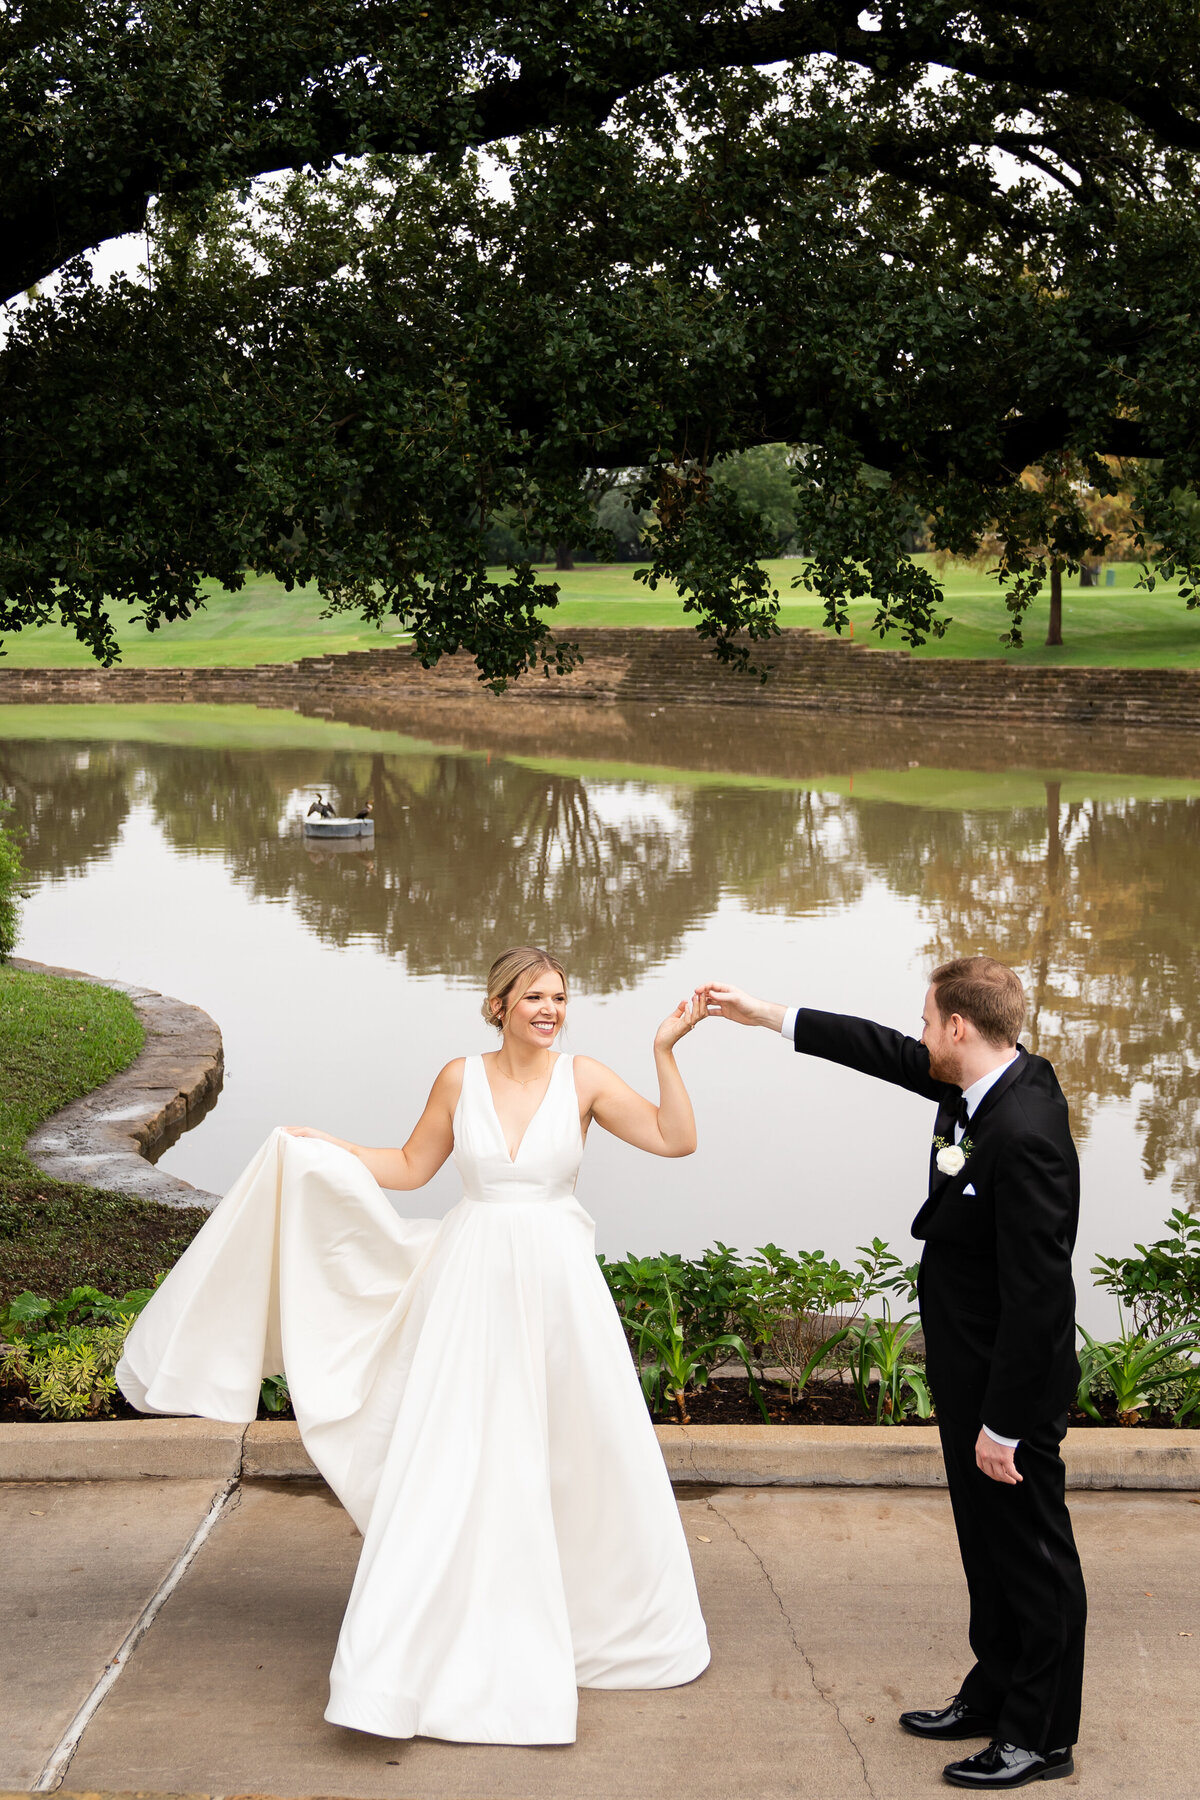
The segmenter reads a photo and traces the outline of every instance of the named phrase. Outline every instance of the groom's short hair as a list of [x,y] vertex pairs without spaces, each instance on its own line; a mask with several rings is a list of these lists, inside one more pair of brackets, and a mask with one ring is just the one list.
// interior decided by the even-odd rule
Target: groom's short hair
[[943,964],[932,973],[931,982],[939,1014],[945,1020],[956,1014],[970,1021],[985,1041],[996,1046],[1014,1046],[1024,1023],[1026,1011],[1025,993],[1020,979],[1011,968],[985,955],[973,955]]

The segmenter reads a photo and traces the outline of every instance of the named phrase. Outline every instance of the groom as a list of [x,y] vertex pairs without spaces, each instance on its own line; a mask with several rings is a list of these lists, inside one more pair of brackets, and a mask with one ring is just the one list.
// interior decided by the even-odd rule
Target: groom
[[1050,1063],[1017,1045],[1026,1003],[1017,974],[992,958],[972,955],[935,969],[926,998],[921,1041],[859,1018],[764,1002],[720,983],[699,990],[708,1013],[782,1032],[797,1049],[899,1085],[937,1104],[928,1193],[911,1229],[924,1242],[919,1283],[921,1316],[952,1509],[970,1597],[970,1644],[977,1661],[945,1708],[901,1714],[903,1729],[933,1740],[988,1738],[987,1747],[945,1767],[945,1779],[964,1788],[1005,1789],[1071,1774],[1080,1712],[1086,1597],[1064,1493],[1064,1466],[1058,1452],[1078,1380],[1071,1259],[1078,1217],[1079,1175],[1064,1096]]

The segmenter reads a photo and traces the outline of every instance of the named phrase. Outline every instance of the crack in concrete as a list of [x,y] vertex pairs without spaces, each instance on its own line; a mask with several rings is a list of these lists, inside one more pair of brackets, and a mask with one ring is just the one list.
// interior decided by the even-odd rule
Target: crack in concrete
[[689,1462],[693,1473],[699,1481],[700,1473],[696,1465],[696,1451],[695,1442],[689,1429],[684,1426],[685,1440],[687,1447]]
[[141,1611],[70,1722],[32,1788],[31,1794],[54,1793],[60,1789],[87,1729],[164,1606],[203,1547],[216,1525],[240,1505],[242,1492],[237,1475],[233,1476],[215,1493],[212,1502],[194,1532]]
[[864,1754],[843,1717],[840,1706],[830,1691],[820,1685],[813,1660],[800,1641],[794,1624],[761,1554],[709,1497],[706,1502],[707,1506],[755,1560],[784,1621],[795,1650],[807,1669],[813,1690],[820,1699],[831,1708],[839,1726],[858,1760],[864,1787],[871,1800],[878,1800],[871,1782]]

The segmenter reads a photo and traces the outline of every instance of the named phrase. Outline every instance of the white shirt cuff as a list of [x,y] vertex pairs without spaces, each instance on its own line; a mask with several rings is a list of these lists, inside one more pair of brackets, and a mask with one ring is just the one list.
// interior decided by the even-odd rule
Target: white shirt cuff
[[791,1007],[785,1011],[784,1017],[780,1029],[781,1035],[794,1043],[796,1023],[798,1015],[799,1007]]
[[1021,1440],[1017,1438],[1003,1436],[990,1429],[987,1425],[983,1423],[982,1428],[985,1435],[994,1442],[1007,1447],[1016,1448]]

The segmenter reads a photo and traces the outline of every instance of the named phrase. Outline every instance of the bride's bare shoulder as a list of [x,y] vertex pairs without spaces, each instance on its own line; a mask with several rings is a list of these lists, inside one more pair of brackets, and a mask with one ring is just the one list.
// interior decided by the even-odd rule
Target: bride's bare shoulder
[[433,1084],[430,1096],[431,1102],[440,1102],[446,1104],[453,1111],[461,1092],[467,1058],[457,1057],[446,1064],[439,1072]]
[[589,1103],[606,1085],[616,1079],[613,1072],[606,1065],[594,1058],[582,1055],[575,1055],[573,1059],[573,1072],[577,1090],[581,1099]]

